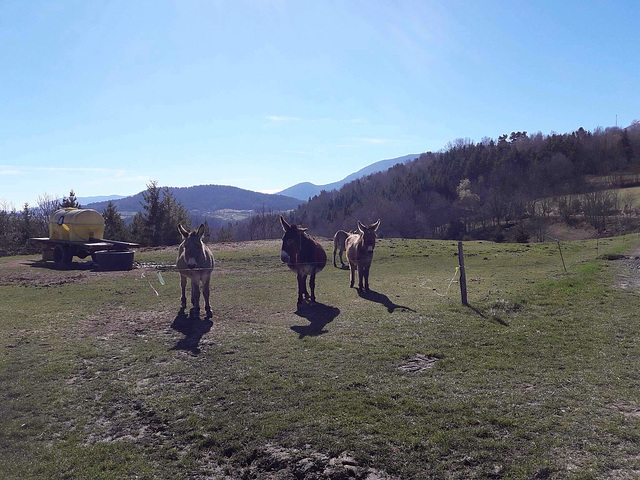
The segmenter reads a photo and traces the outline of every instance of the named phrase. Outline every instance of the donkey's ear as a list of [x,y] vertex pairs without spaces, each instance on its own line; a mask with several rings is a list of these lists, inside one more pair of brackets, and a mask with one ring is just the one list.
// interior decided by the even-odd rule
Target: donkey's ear
[[181,224],[178,224],[177,228],[178,230],[184,238],[187,238],[189,236],[189,232],[183,228]]
[[197,231],[197,233],[199,237],[203,237],[203,236],[205,232],[205,226],[203,222],[199,227]]
[[377,230],[379,227],[380,223],[380,219],[378,219],[377,222],[370,226],[373,227],[374,231],[378,231]]
[[364,230],[367,228],[359,221],[357,222],[358,230],[360,233],[364,233]]
[[280,217],[280,221],[284,231],[286,232],[290,230],[291,228],[291,227],[286,221],[282,215]]

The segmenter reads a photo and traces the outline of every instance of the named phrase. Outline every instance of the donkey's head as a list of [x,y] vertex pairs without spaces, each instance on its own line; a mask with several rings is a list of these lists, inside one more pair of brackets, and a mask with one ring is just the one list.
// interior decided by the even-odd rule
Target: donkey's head
[[205,228],[204,224],[201,224],[199,228],[190,232],[185,229],[180,223],[177,228],[184,238],[184,240],[180,246],[180,255],[184,255],[184,259],[189,269],[193,269],[197,267],[203,267],[206,259],[205,252],[205,246],[202,240]]
[[359,221],[358,222],[358,229],[361,235],[363,248],[366,249],[367,253],[373,253],[375,247],[376,235],[376,231],[380,224],[380,219],[378,221],[370,225],[366,226]]
[[283,229],[285,233],[282,240],[281,259],[284,263],[289,263],[299,255],[302,246],[302,237],[307,229],[296,225],[289,225],[282,215],[280,219]]

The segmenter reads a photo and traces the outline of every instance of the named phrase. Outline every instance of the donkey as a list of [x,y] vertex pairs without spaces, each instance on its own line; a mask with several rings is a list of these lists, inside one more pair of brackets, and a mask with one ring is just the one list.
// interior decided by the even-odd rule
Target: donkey
[[[296,225],[289,225],[282,215],[280,220],[285,233],[282,240],[281,259],[293,271],[297,273],[298,289],[298,298],[297,302],[299,306],[305,299],[315,303],[316,299],[315,294],[315,275],[325,267],[327,260],[327,256],[322,246],[314,239],[306,233],[307,228],[303,228]],[[310,296],[307,290],[306,285],[307,276],[310,276],[309,285],[312,294]]]
[[214,257],[209,248],[203,243],[202,239],[205,227],[202,223],[197,230],[188,232],[180,223],[177,228],[184,238],[180,246],[176,265],[181,277],[181,304],[182,308],[186,308],[187,301],[185,291],[188,277],[191,281],[191,302],[195,311],[199,311],[200,307],[200,284],[202,284],[202,290],[205,302],[206,317],[212,316],[209,298],[210,296],[210,280],[214,266]]
[[336,252],[339,252],[339,257],[342,267],[346,266],[343,260],[343,253],[345,250],[345,242],[350,233],[343,230],[338,230],[334,236],[333,261],[333,266],[337,268],[336,259]]
[[350,273],[350,287],[354,288],[355,274],[357,269],[359,278],[359,289],[363,291],[363,282],[365,291],[369,291],[369,272],[373,257],[376,237],[376,231],[380,224],[380,219],[376,223],[366,226],[358,220],[358,233],[352,234],[347,238],[345,243],[347,259],[349,263]]

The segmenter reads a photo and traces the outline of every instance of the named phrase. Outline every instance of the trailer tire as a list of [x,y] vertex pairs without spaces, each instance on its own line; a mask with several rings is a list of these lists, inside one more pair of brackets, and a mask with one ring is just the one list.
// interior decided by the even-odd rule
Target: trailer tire
[[56,245],[53,250],[53,260],[56,265],[61,266],[67,266],[72,263],[73,253],[72,249],[70,247],[61,245]]

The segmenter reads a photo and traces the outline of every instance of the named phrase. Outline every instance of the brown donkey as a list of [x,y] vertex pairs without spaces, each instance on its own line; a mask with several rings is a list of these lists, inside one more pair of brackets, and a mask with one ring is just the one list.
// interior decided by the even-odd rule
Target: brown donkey
[[[288,265],[289,268],[297,274],[298,286],[298,301],[299,306],[306,299],[315,304],[315,275],[325,267],[327,259],[326,253],[320,244],[306,233],[307,228],[303,228],[296,225],[289,225],[282,215],[280,218],[283,229],[285,233],[283,237],[281,253],[281,260]],[[310,277],[309,284],[311,295],[307,292],[306,283],[307,276]]]
[[186,308],[187,303],[185,289],[186,289],[187,279],[191,279],[191,302],[195,311],[199,311],[200,307],[200,284],[202,284],[202,291],[205,302],[206,317],[212,316],[209,298],[210,296],[210,280],[214,266],[214,256],[202,240],[204,233],[204,224],[201,224],[197,231],[188,232],[179,224],[177,228],[184,238],[180,246],[176,266],[180,274],[181,280],[181,302],[182,308]]
[[373,252],[375,247],[376,231],[380,224],[380,219],[376,223],[366,226],[358,220],[358,233],[352,234],[347,238],[345,243],[347,259],[349,263],[350,273],[350,287],[353,288],[355,279],[355,272],[358,271],[359,279],[359,289],[369,291],[369,272],[373,257]]
[[336,259],[336,252],[338,252],[340,261],[342,266],[346,266],[343,260],[343,253],[345,250],[345,242],[350,233],[346,231],[342,230],[338,230],[334,236],[333,261],[333,266],[337,268]]

